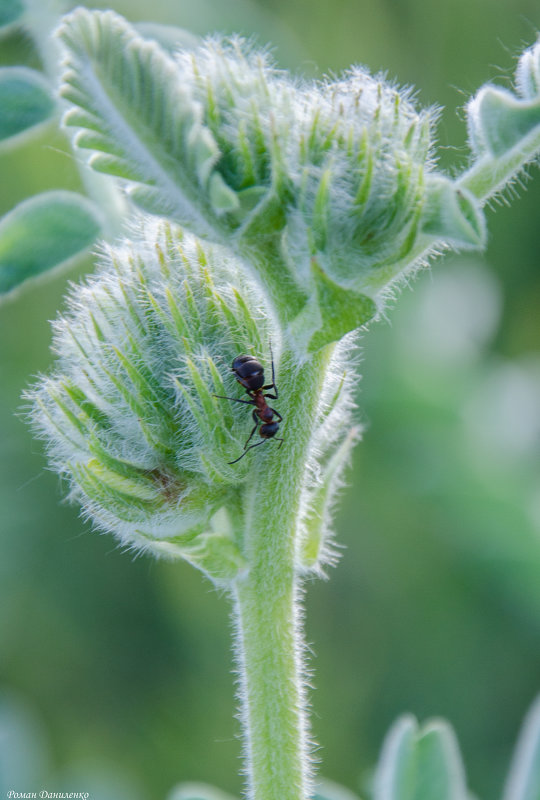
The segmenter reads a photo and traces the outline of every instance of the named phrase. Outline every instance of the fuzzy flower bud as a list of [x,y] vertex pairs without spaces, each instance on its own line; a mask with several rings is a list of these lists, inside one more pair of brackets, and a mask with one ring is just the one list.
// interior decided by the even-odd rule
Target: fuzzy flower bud
[[55,348],[58,358],[54,375],[43,378],[30,394],[34,424],[48,444],[53,467],[70,483],[72,497],[98,528],[114,532],[124,545],[172,557],[184,556],[219,581],[233,577],[244,564],[235,540],[235,486],[248,468],[247,464],[227,465],[245,435],[245,417],[232,404],[216,399],[213,394],[226,395],[236,391],[230,365],[239,348],[246,353],[267,353],[270,333],[260,300],[239,272],[235,261],[219,248],[203,248],[198,241],[171,227],[138,221],[143,230],[132,243],[105,249],[101,271],[85,285],[72,288],[67,314],[56,323]]
[[172,218],[203,237],[225,242],[250,262],[301,352],[314,352],[364,324],[376,314],[379,297],[391,281],[415,264],[421,251],[436,242],[459,247],[480,247],[486,235],[480,206],[467,189],[434,170],[432,151],[435,111],[417,109],[409,93],[356,66],[338,80],[300,81],[275,68],[267,54],[239,38],[210,38],[192,50],[171,55],[138,34],[125,20],[111,12],[90,12],[80,8],[66,17],[58,33],[65,48],[65,69],[61,91],[68,104],[64,123],[76,129],[74,146],[90,151],[90,165],[122,179],[133,200],[147,211]]
[[275,68],[267,55],[240,39],[225,40],[209,39],[193,52],[177,54],[181,74],[202,109],[204,121],[218,145],[221,155],[216,167],[226,184],[236,192],[239,203],[227,218],[240,239],[281,230],[295,280],[308,291],[313,283],[312,259],[339,285],[370,293],[387,280],[387,270],[408,257],[422,229],[433,182],[451,185],[443,176],[433,174],[433,124],[438,115],[433,109],[417,111],[408,91],[399,90],[380,76],[372,77],[365,69],[354,67],[339,80],[301,83]]

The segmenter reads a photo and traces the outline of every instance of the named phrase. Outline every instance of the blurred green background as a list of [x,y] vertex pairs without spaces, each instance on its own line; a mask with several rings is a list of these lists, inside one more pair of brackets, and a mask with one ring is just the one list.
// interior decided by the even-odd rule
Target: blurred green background
[[[357,791],[368,776],[387,728],[400,712],[447,717],[456,729],[464,754],[471,787],[484,800],[498,797],[520,721],[540,686],[540,177],[533,168],[530,183],[510,207],[495,206],[489,214],[490,241],[485,256],[453,258],[437,263],[392,303],[387,318],[365,334],[358,412],[367,429],[356,453],[336,525],[344,556],[328,581],[308,585],[307,632],[314,667],[313,724],[325,775]],[[119,552],[112,537],[96,535],[62,500],[62,489],[20,415],[22,390],[50,363],[50,327],[68,282],[92,267],[90,260],[0,307],[0,711],[24,737],[35,740],[34,760],[46,759],[49,766],[35,768],[68,781],[73,791],[94,787],[96,800],[161,800],[178,780],[203,780],[239,793],[239,725],[235,720],[227,601],[189,566],[156,563]],[[133,21],[171,22],[196,32],[239,31],[273,43],[278,64],[312,75],[339,71],[356,61],[417,87],[420,103],[445,105],[439,130],[441,163],[450,169],[462,167],[466,158],[463,105],[479,85],[492,78],[507,86],[522,46],[532,43],[540,26],[540,6],[532,0],[451,0],[443,4],[422,0],[152,0],[117,0],[112,6]],[[1,152],[0,213],[4,213],[25,197],[48,188],[79,188],[79,178],[65,142],[52,126],[23,147]],[[0,41],[1,62],[37,64],[30,43],[19,35]]]

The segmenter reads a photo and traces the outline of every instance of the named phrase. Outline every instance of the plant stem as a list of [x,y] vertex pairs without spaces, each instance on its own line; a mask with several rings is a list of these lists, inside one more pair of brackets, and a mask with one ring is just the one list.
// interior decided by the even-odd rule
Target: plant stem
[[250,567],[247,576],[237,582],[234,590],[237,639],[237,656],[240,678],[241,715],[244,727],[246,766],[250,800],[306,800],[310,795],[310,758],[301,626],[300,583],[295,564],[298,545],[298,523],[302,487],[305,483],[306,463],[311,431],[324,374],[332,348],[327,348],[298,370],[291,352],[283,357],[280,374],[289,378],[281,382],[290,399],[285,431],[286,441],[280,454],[268,450],[254,463],[246,517],[246,552]]
[[512,176],[518,175],[525,165],[536,159],[540,146],[540,132],[536,129],[520,140],[519,145],[511,148],[506,152],[496,157],[485,157],[479,160],[457,180],[457,185],[466,188],[483,203],[502,189],[511,180]]
[[279,581],[274,580],[270,588],[265,578],[262,562],[258,569],[254,569],[247,580],[236,587],[236,611],[238,618],[238,644],[241,651],[238,658],[242,675],[241,699],[243,704],[242,717],[244,726],[246,767],[250,800],[308,800],[308,755],[304,691],[302,686],[301,667],[302,655],[298,616],[298,589],[293,569],[283,570]]

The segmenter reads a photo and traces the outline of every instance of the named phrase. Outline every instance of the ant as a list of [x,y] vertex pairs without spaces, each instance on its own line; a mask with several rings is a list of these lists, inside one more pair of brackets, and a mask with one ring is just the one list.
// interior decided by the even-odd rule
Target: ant
[[[258,360],[252,356],[246,355],[240,355],[233,360],[232,371],[235,375],[236,379],[246,390],[251,399],[247,401],[235,398],[213,395],[218,398],[255,406],[252,413],[252,417],[255,424],[244,446],[244,451],[240,457],[228,463],[234,464],[244,457],[249,450],[262,444],[268,439],[274,438],[279,430],[279,425],[283,418],[278,412],[267,404],[266,398],[278,399],[278,391],[275,381],[274,361],[272,356],[272,383],[264,386],[264,369]],[[249,446],[248,444],[260,424],[259,433],[263,440]],[[265,394],[264,391],[274,388],[275,394]],[[282,445],[284,438],[275,439]],[[279,419],[274,421],[274,415]]]

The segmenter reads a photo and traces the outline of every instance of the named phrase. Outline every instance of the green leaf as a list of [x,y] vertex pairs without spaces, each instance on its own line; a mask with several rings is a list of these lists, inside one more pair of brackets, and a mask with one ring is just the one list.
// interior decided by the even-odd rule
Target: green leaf
[[319,309],[322,319],[322,326],[313,335],[308,346],[308,352],[315,352],[322,347],[331,342],[339,341],[346,334],[361,327],[374,317],[377,310],[375,302],[366,295],[342,288],[327,275],[314,258],[311,263],[313,277],[315,282]]
[[514,754],[504,794],[503,800],[539,800],[540,796],[540,697],[538,697],[525,719]]
[[0,33],[4,33],[3,29],[16,23],[24,16],[24,6],[22,0],[0,0]]
[[221,185],[214,167],[221,153],[209,129],[201,123],[201,107],[194,99],[175,62],[156,42],[142,38],[123,18],[112,12],[91,12],[80,8],[65,18],[58,34],[67,51],[61,93],[71,106],[64,118],[65,125],[81,129],[74,141],[76,146],[95,152],[89,163],[94,169],[122,178],[132,185],[134,201],[148,211],[173,218],[204,236],[214,233],[221,213],[236,206],[234,194],[225,184]]
[[537,41],[537,43],[523,52],[519,59],[515,76],[516,87],[519,94],[526,100],[537,98],[540,94],[540,47]]
[[413,716],[404,716],[395,723],[386,738],[375,776],[374,787],[374,800],[443,800],[468,800],[469,796],[466,786],[463,766],[453,731],[445,721],[437,720],[429,722],[420,729]]
[[0,107],[2,111],[0,115],[0,141],[6,141],[37,126],[51,118],[55,109],[55,104],[46,81],[39,72],[25,67],[6,67],[0,69]]
[[311,258],[311,269],[313,288],[311,298],[303,307],[291,324],[291,333],[295,340],[296,346],[307,353],[314,353],[328,344],[341,340],[346,334],[359,328],[375,317],[378,309],[373,299],[350,288],[344,288],[335,283],[323,269],[316,258]]
[[24,786],[31,790],[38,790],[49,767],[46,743],[43,732],[31,709],[16,695],[3,691],[0,695],[0,797],[7,797],[9,792],[13,787]]
[[440,176],[431,176],[428,187],[428,196],[426,202],[426,212],[422,221],[422,231],[438,238],[458,249],[480,249],[484,247],[486,242],[486,230],[485,219],[478,200],[464,187],[458,186],[448,179]]
[[209,785],[200,783],[185,783],[178,786],[167,796],[167,800],[235,800],[237,799]]
[[413,762],[414,758],[415,738],[418,728],[416,720],[411,716],[404,716],[395,722],[385,740],[375,776],[374,787],[374,800],[413,800],[414,795],[412,790],[414,778]]
[[240,206],[240,202],[237,195],[225,182],[219,173],[214,173],[209,183],[209,193],[211,205],[217,214],[232,212],[236,211]]
[[27,280],[41,276],[89,247],[99,234],[100,228],[98,213],[92,204],[82,196],[72,192],[52,191],[34,197],[21,203],[0,220],[0,295],[11,292]]
[[233,580],[238,578],[239,574],[247,570],[248,565],[235,542],[228,536],[215,533],[202,533],[197,537],[192,546],[186,547],[181,554],[187,561],[205,573],[217,584],[230,585]]
[[465,781],[464,770],[455,735],[451,727],[444,720],[437,720],[425,725],[421,730],[417,743],[417,759],[418,759],[415,800],[424,800],[430,796],[439,800],[468,800],[469,796]]
[[474,138],[482,143],[492,155],[499,157],[508,152],[522,140],[540,126],[540,103],[537,97],[531,101],[526,101],[516,98],[511,92],[491,87],[486,87],[481,90],[471,106],[473,110],[471,123],[475,126]]
[[199,46],[200,40],[198,36],[184,29],[174,25],[148,22],[134,24],[137,31],[145,38],[155,40],[162,48],[171,53],[177,52],[179,50],[192,50]]
[[347,789],[331,781],[323,780],[316,784],[313,800],[360,800],[357,796]]
[[304,521],[304,534],[300,550],[301,564],[309,569],[315,567],[322,553],[330,513],[331,505],[335,495],[336,486],[339,485],[339,478],[350,457],[351,451],[359,436],[360,431],[358,427],[352,427],[346,436],[321,470],[320,484],[313,490],[309,497],[308,509]]

